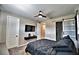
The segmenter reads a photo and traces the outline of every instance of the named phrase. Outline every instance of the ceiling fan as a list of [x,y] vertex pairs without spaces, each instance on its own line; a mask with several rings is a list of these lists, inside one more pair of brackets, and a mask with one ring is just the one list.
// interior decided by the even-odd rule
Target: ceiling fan
[[46,18],[46,17],[41,10],[40,10],[38,15],[34,16],[35,17],[42,18]]

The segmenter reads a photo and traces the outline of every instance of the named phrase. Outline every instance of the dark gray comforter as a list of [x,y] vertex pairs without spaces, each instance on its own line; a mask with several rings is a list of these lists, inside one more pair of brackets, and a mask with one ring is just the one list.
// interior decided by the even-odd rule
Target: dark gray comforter
[[42,40],[38,40],[34,42],[32,42],[28,44],[26,50],[25,48],[26,53],[27,51],[34,55],[47,55],[45,54],[49,55],[52,54],[52,51],[54,55],[55,54],[55,50],[54,52],[52,45],[53,47],[55,45],[55,41],[46,39],[40,39]]
[[76,49],[74,43],[71,39],[69,35],[66,36],[62,38],[60,39],[62,40],[57,41],[57,42],[52,40],[44,39],[39,40],[32,42],[28,44],[25,50],[27,53],[27,51],[33,55],[56,55],[54,54],[59,55],[70,55],[77,54]]

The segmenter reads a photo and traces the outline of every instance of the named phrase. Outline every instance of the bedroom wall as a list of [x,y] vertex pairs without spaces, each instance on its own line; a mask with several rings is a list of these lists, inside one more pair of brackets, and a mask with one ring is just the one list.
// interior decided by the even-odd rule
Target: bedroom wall
[[78,19],[77,21],[77,25],[78,29],[77,27],[78,35],[78,49],[79,47],[79,15],[78,13],[77,19]]
[[2,28],[2,24],[1,20],[2,22],[1,15],[1,10],[0,13],[0,42],[2,41],[1,38],[1,34]]
[[[0,37],[1,38],[1,37],[4,38],[4,40],[2,40],[3,42],[6,42],[5,38],[6,39],[6,23],[7,23],[7,17],[9,15],[9,16],[13,16],[16,17],[20,19],[20,23],[19,23],[20,28],[19,28],[20,41],[19,41],[21,45],[22,43],[25,44],[22,42],[22,39],[24,41],[24,37],[26,36],[27,37],[28,36],[28,33],[31,33],[31,35],[35,34],[35,32],[25,32],[25,25],[33,25],[36,26],[37,22],[31,20],[11,13],[8,13],[9,12],[1,11],[1,13],[0,14],[1,16],[0,16],[0,32],[2,32],[2,34],[0,33],[0,36],[2,36]],[[3,29],[1,30],[1,28]],[[1,13],[3,13],[1,14]],[[3,37],[3,36],[5,36]],[[2,26],[1,26],[2,25]],[[36,30],[35,30],[36,31]],[[3,34],[3,35],[2,35]],[[0,40],[1,41],[1,40]]]
[[[75,14],[67,15],[67,16],[61,16],[61,17],[57,17],[57,18],[49,19],[49,20],[43,22],[46,23],[46,25],[50,25],[50,26],[47,26],[48,28],[46,28],[46,33],[48,33],[48,30],[50,33],[52,35],[54,33],[56,35],[56,31],[55,31],[55,24],[52,23],[53,22],[55,23],[55,22],[58,22],[58,21],[64,21],[62,19],[65,19],[68,20],[68,18],[73,18],[75,16]],[[73,40],[74,43],[75,43],[75,46],[77,47],[77,41],[76,40]],[[48,36],[48,34],[46,34],[46,38],[48,36],[49,38],[52,38],[50,36]],[[56,39],[53,39],[53,40],[56,40]],[[49,29],[49,27],[51,28]],[[52,29],[50,30],[50,29]],[[53,26],[54,26],[54,27]],[[54,30],[54,31],[53,30]]]
[[36,32],[35,32],[37,36],[37,40],[41,39],[41,34],[40,36],[41,32],[41,23],[37,23],[36,28]]
[[[19,39],[19,43],[20,45],[25,44],[25,42],[24,37],[28,35],[27,34],[30,32],[26,33],[25,30],[25,28],[24,28],[26,24],[31,25],[35,25],[36,27],[36,22],[33,21],[23,17],[10,13],[4,11],[0,11],[0,54],[9,54],[8,51],[8,49],[6,45],[6,31],[7,17],[8,15],[16,17],[20,19],[21,20],[20,23],[20,28],[19,33],[20,31],[19,36],[20,36]],[[31,32],[31,35],[35,34],[35,32]]]
[[0,55],[8,55],[8,53],[9,55],[8,50],[6,46],[6,43],[0,43]]
[[1,11],[0,14],[0,55],[10,54],[8,52],[8,50],[6,44],[6,14]]
[[7,41],[5,40],[6,36],[6,14],[1,11],[0,14],[0,42],[2,43],[3,41],[3,43]]
[[45,27],[46,25],[45,30],[45,38],[56,41],[56,29],[55,25],[56,27],[55,22],[48,21],[50,22],[45,22]]
[[25,32],[25,25],[32,25],[36,26],[36,22],[34,21],[28,20],[30,19],[21,18],[20,21],[20,28],[19,35],[20,33],[19,39],[20,37],[19,42],[20,46],[21,45],[26,43],[28,41],[24,40],[24,37],[28,37],[28,34],[30,33],[31,35],[32,36],[36,34],[35,32],[30,32]]

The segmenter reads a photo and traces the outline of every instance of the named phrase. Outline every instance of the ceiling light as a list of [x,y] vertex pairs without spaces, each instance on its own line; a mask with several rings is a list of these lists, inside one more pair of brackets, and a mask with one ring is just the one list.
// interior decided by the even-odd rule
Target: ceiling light
[[42,16],[40,15],[37,17],[42,18]]
[[40,11],[39,12],[36,16],[33,17],[45,18],[47,17],[42,13],[44,12]]

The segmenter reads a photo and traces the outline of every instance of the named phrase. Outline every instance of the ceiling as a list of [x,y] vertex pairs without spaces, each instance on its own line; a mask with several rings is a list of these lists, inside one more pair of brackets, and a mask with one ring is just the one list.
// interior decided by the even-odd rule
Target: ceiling
[[40,10],[44,12],[43,13],[48,17],[46,18],[52,18],[66,15],[76,13],[74,12],[76,8],[77,10],[79,7],[79,5],[77,4],[2,4],[1,6],[0,4],[0,9],[1,9],[8,12],[21,16],[25,17],[29,19],[34,20],[43,21],[40,19],[33,16],[37,15]]

